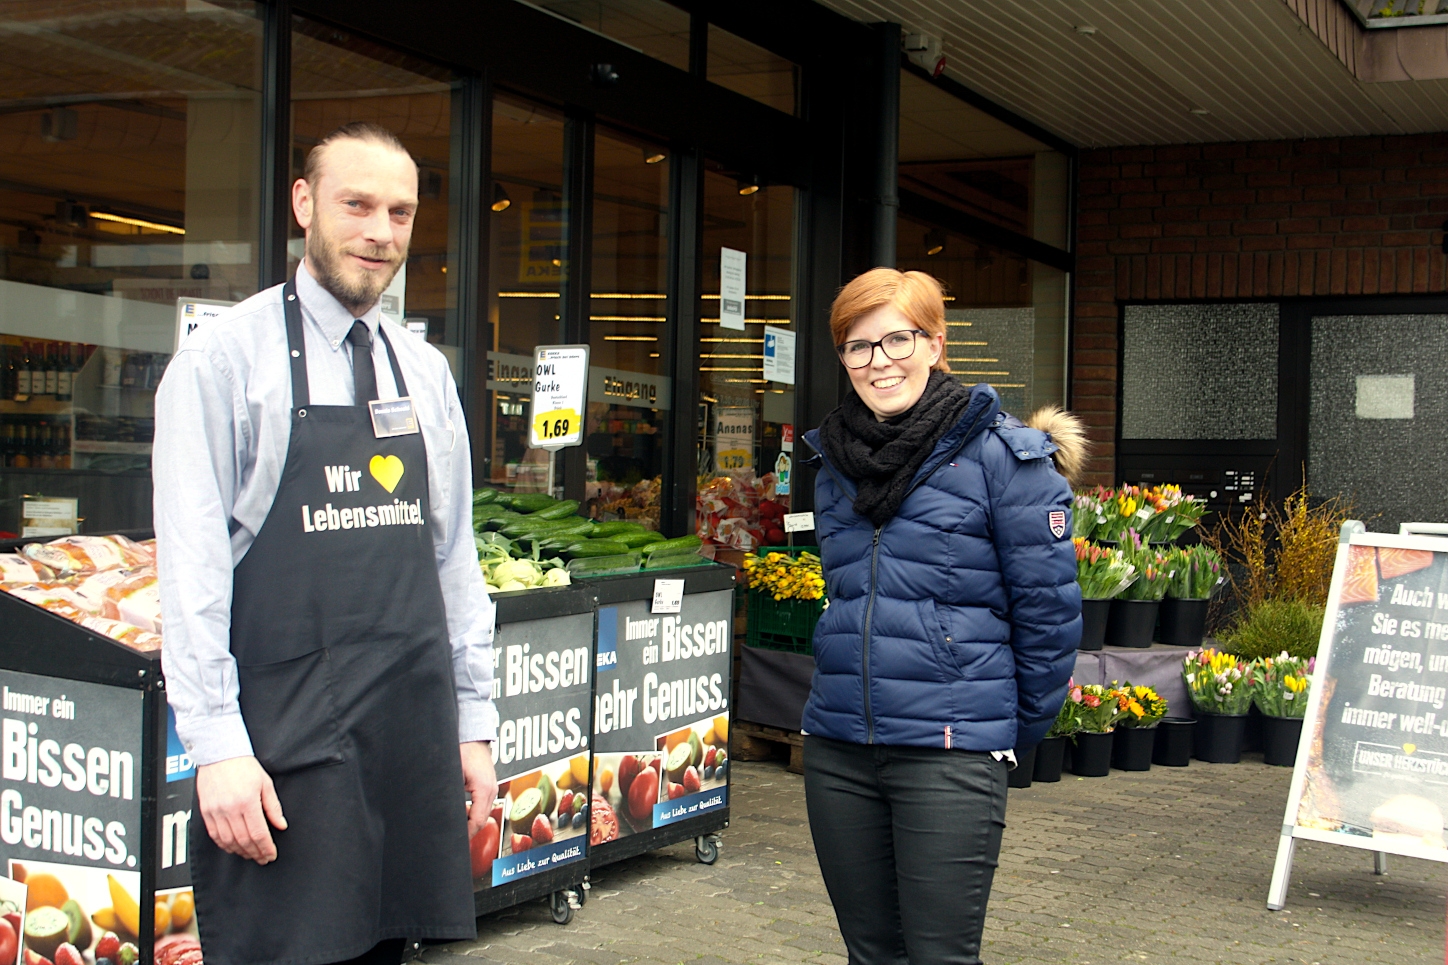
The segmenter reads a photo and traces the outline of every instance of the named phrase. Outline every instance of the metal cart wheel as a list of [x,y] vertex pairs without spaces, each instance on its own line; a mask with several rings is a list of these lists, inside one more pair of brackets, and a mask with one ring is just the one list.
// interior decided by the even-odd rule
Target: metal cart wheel
[[590,883],[586,881],[571,891],[576,899],[576,907],[581,908],[587,903],[590,887]]
[[550,897],[550,910],[551,916],[555,923],[562,925],[566,925],[570,923],[573,916],[573,907],[568,898],[568,892],[560,890],[552,893]]
[[714,864],[718,858],[719,850],[719,839],[717,835],[710,834],[696,837],[696,857],[699,862],[708,865]]

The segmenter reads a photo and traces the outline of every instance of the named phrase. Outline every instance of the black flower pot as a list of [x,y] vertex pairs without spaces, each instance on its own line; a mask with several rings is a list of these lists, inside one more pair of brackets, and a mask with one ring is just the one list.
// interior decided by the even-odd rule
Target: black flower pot
[[1189,766],[1193,750],[1193,739],[1197,721],[1190,718],[1176,718],[1168,717],[1162,719],[1154,729],[1155,739],[1152,760],[1153,764],[1172,767],[1182,767]]
[[1016,767],[1008,772],[1008,788],[1029,788],[1032,783],[1037,748],[1033,747],[1023,753],[1020,749],[1016,749],[1015,754],[1017,761]]
[[1203,641],[1206,618],[1210,599],[1180,599],[1168,597],[1160,602],[1158,641],[1164,644],[1194,648],[1200,647]]
[[1045,738],[1035,749],[1032,775],[1034,782],[1053,783],[1061,781],[1063,757],[1066,741],[1064,737]]
[[1112,600],[1084,599],[1082,603],[1082,612],[1083,624],[1081,640],[1077,649],[1089,651],[1102,650]]
[[1296,756],[1303,724],[1303,718],[1262,715],[1263,737],[1263,760],[1265,764],[1290,767],[1295,765]]
[[1146,771],[1150,769],[1156,737],[1156,725],[1147,728],[1129,727],[1116,727],[1112,752],[1111,765],[1117,769],[1127,771]]
[[1109,774],[1114,736],[1112,732],[1102,733],[1080,732],[1074,735],[1075,739],[1072,755],[1071,773],[1084,777],[1104,777]]
[[1249,753],[1260,753],[1263,749],[1263,716],[1255,702],[1248,707],[1243,740],[1243,751]]
[[1151,644],[1160,605],[1159,600],[1127,600],[1119,599],[1112,600],[1105,641],[1112,646],[1135,648],[1148,648]]
[[1194,755],[1198,760],[1215,763],[1239,763],[1242,753],[1247,714],[1227,715],[1198,712],[1194,738]]

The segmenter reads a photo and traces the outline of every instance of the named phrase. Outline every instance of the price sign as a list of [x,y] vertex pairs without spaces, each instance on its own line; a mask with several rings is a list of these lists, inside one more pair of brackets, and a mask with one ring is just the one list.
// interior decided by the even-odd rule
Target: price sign
[[588,345],[537,346],[534,354],[532,408],[529,447],[553,450],[581,444],[583,437],[583,413],[586,407],[589,351]]
[[739,472],[754,468],[754,448],[755,418],[754,409],[747,407],[721,407],[715,409],[714,418],[715,452],[715,468],[721,472]]

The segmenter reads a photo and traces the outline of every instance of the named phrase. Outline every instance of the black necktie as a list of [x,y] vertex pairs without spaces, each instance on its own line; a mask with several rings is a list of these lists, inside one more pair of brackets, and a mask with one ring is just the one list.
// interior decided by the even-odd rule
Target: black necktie
[[377,398],[376,380],[371,348],[372,340],[367,326],[362,320],[356,320],[347,338],[353,347],[352,356],[354,375],[354,404],[363,405]]

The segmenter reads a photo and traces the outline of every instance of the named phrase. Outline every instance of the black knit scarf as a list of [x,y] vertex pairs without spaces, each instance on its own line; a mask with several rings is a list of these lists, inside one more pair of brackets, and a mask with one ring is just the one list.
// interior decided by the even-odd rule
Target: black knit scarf
[[853,504],[855,511],[879,528],[896,514],[915,475],[945,434],[958,423],[971,401],[971,390],[946,373],[932,370],[921,398],[906,412],[881,423],[853,390],[821,423],[820,436],[825,454],[833,464],[857,483],[858,491]]

